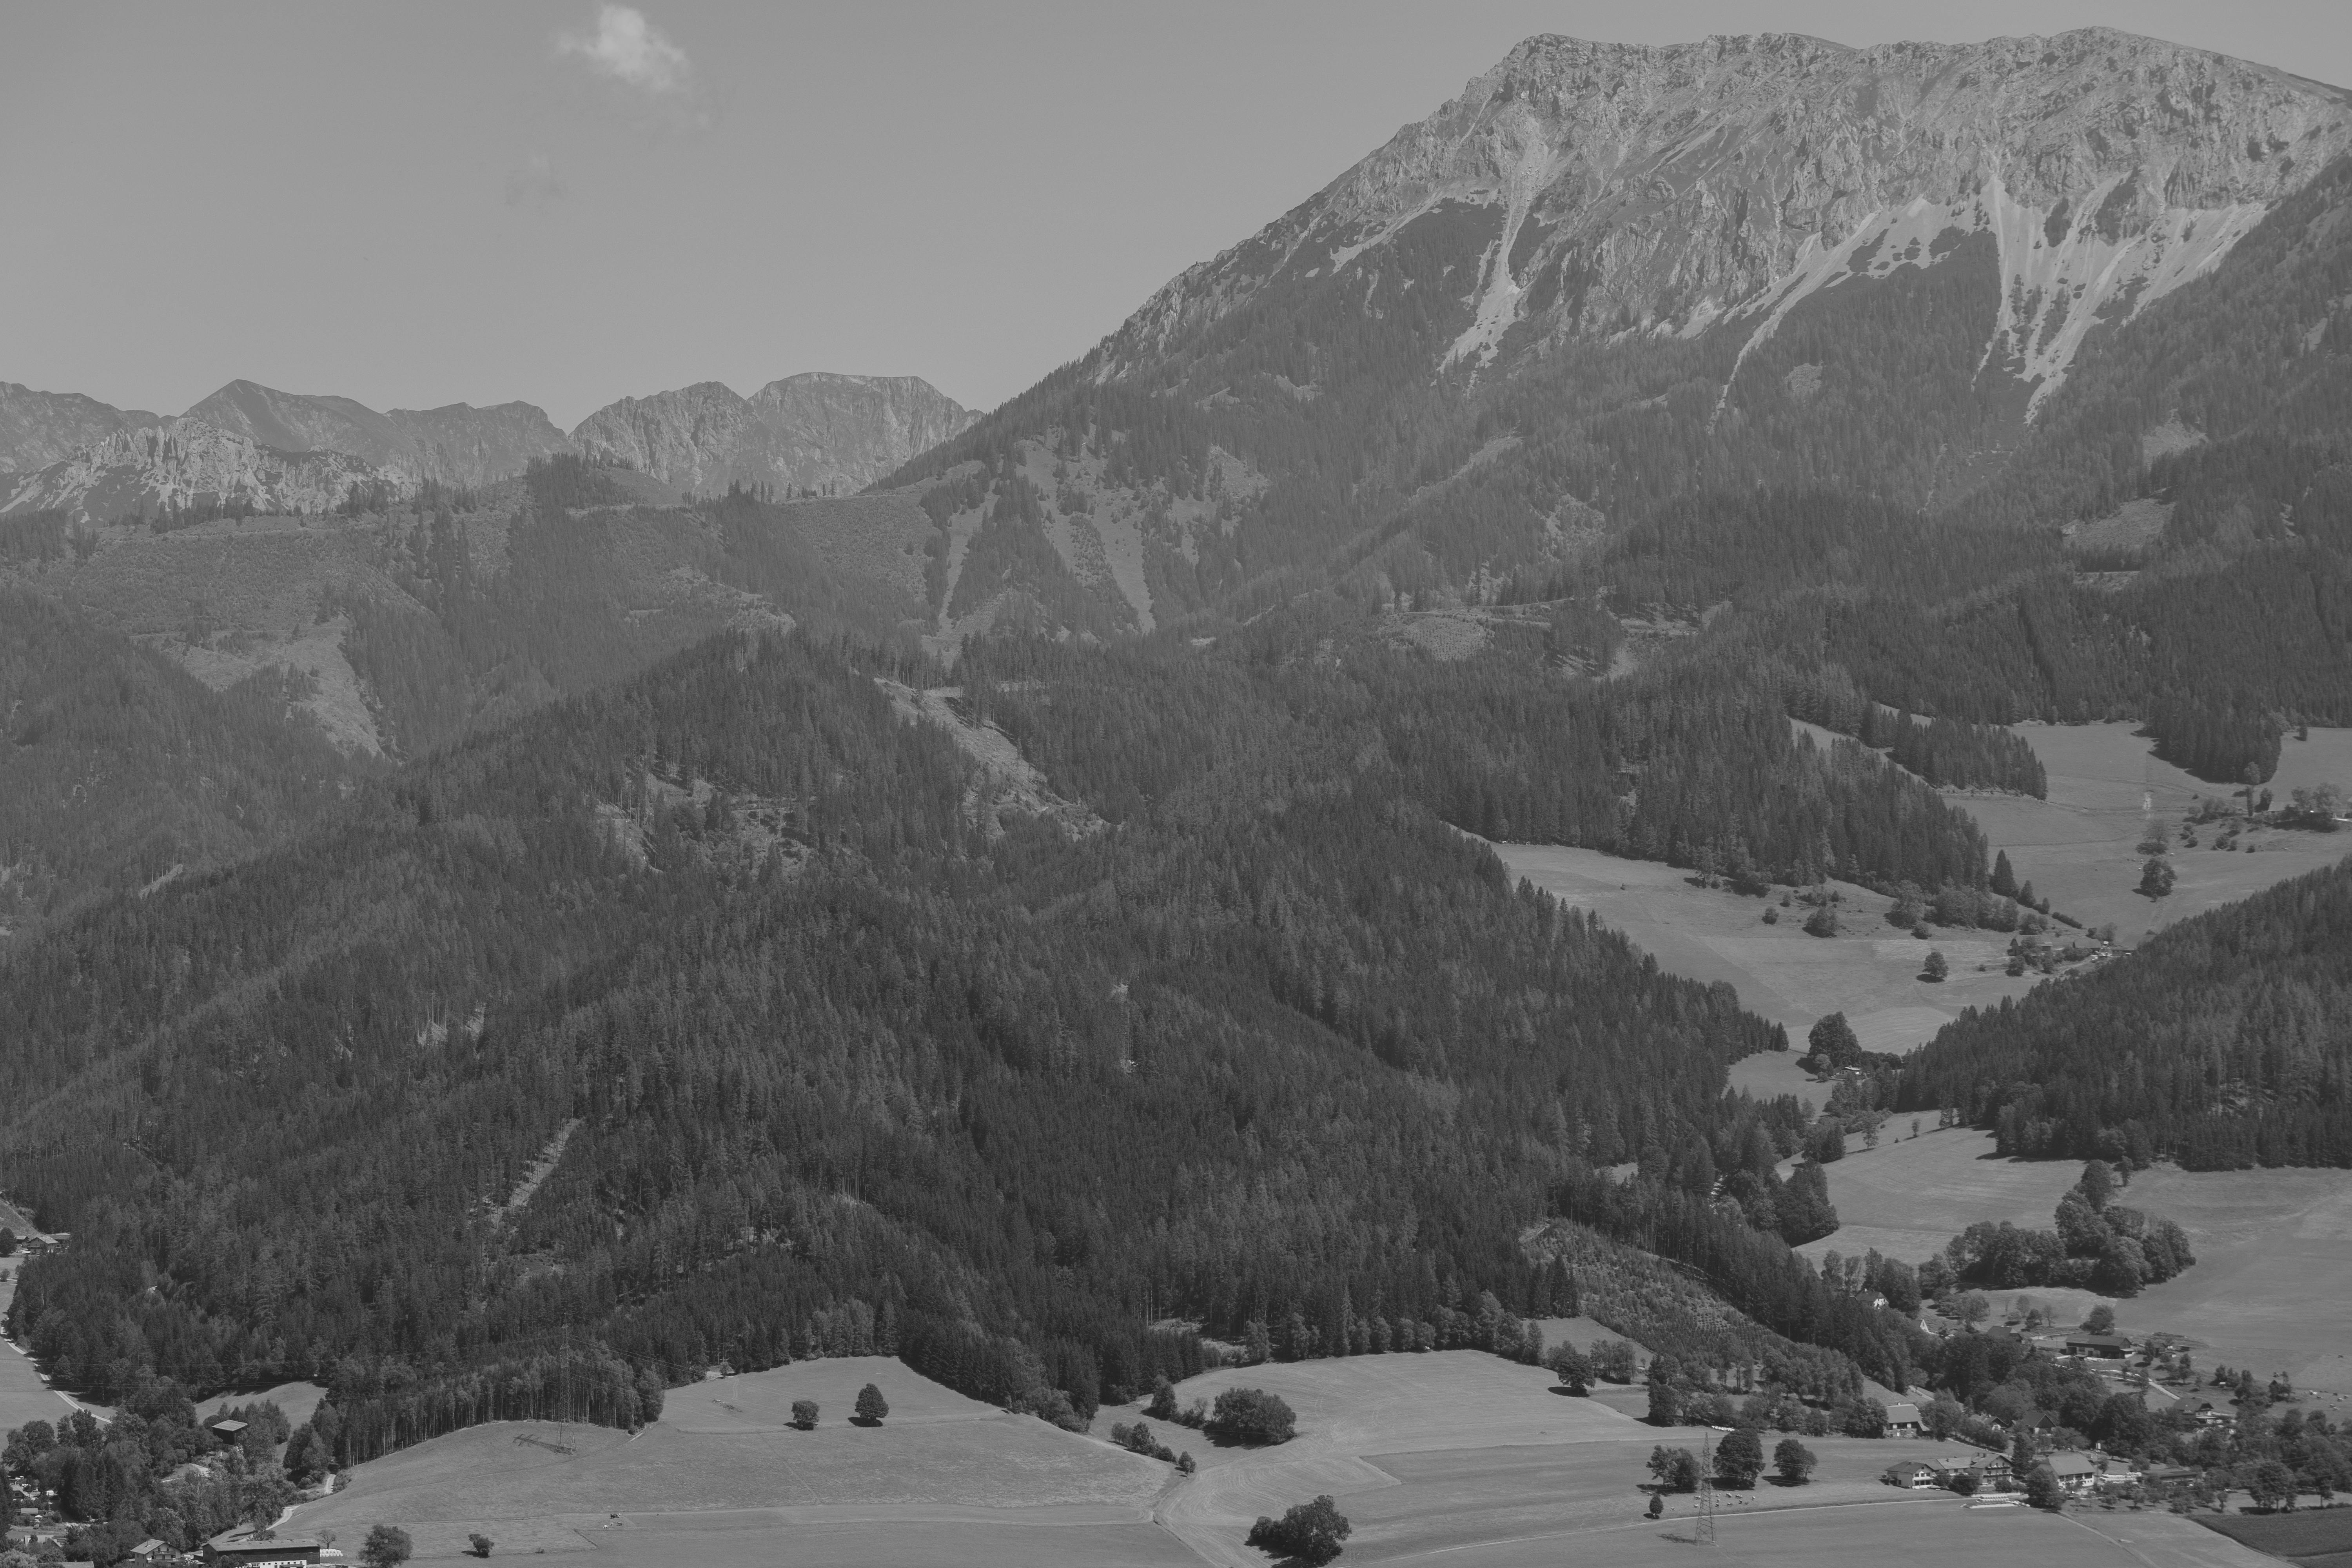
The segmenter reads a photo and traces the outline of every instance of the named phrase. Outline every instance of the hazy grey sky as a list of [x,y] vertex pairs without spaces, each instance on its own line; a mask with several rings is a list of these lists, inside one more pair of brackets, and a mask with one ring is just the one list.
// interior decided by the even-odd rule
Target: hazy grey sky
[[173,414],[232,377],[394,407],[529,399],[567,426],[611,398],[716,378],[744,391],[798,370],[921,374],[968,405],[990,406],[1087,348],[1162,281],[1281,214],[1536,32],[1657,43],[1725,33],[1797,30],[1858,45],[1906,37],[1958,40],[2108,24],[2352,83],[2352,4],[2147,0],[1711,0],[1183,4],[725,5],[690,0],[335,4],[5,4],[0,16],[0,378]]

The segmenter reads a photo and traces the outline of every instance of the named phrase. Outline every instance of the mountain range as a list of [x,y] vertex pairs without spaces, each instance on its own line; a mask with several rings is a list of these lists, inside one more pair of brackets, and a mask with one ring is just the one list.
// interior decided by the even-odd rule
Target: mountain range
[[[2131,720],[2179,764],[2252,803],[2293,727],[2352,720],[2352,98],[2283,71],[2107,30],[1860,50],[1782,36],[1646,48],[1537,37],[1251,238],[1171,279],[1088,354],[976,420],[919,383],[798,376],[745,398],[712,383],[611,405],[565,437],[527,405],[393,414],[236,383],[174,421],[5,388],[14,498],[0,518],[0,1005],[22,1044],[0,1061],[0,1171],[64,1247],[23,1265],[9,1326],[59,1380],[125,1405],[163,1363],[202,1391],[321,1379],[350,1464],[553,1387],[551,1356],[593,1362],[600,1421],[709,1368],[881,1351],[989,1402],[1076,1423],[1243,1344],[1286,1358],[1500,1342],[1495,1325],[1578,1310],[1580,1278],[1528,1244],[1550,1215],[1675,1258],[1710,1304],[1643,1328],[1695,1393],[1736,1384],[1872,1431],[1862,1381],[1937,1389],[2026,1430],[2048,1389],[1987,1403],[2003,1373],[1886,1306],[1911,1270],[1825,1271],[1790,1250],[1836,1227],[1819,1163],[1883,1112],[1942,1113],[2032,1155],[2220,1167],[2352,1159],[2348,871],[2314,874],[2250,910],[1958,1024],[1908,1064],[1867,1053],[1822,1103],[1735,1092],[1731,1064],[1790,1042],[1725,984],[1675,979],[1594,918],[1512,879],[1480,838],[1557,844],[1664,864],[1827,943],[1865,889],[1907,929],[2024,956],[2071,938],[1947,791],[2047,789],[2018,721]],[[133,1540],[162,1516],[127,1494],[110,1512]]]
[[715,382],[601,408],[567,437],[529,403],[379,412],[347,397],[288,394],[247,381],[233,381],[173,419],[114,408],[77,394],[51,394],[0,383],[0,513],[57,510],[96,521],[213,504],[258,511],[316,511],[341,503],[354,483],[402,493],[424,482],[477,488],[519,475],[532,460],[577,452],[635,469],[672,490],[723,490],[730,483],[814,493],[850,492],[967,426],[973,416],[918,378],[861,377],[816,373],[778,380],[746,401]]

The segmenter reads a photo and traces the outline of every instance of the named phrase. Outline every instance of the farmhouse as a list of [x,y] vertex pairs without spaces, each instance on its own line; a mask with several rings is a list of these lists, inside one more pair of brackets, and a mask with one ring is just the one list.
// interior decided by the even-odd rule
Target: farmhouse
[[321,1561],[321,1543],[313,1537],[261,1535],[249,1528],[238,1528],[207,1540],[201,1554],[207,1568],[302,1568]]
[[1934,1467],[1919,1461],[1907,1461],[1889,1467],[1884,1477],[1887,1483],[1895,1487],[1915,1489],[1932,1488],[1937,1483],[1937,1473]]
[[2006,1456],[1994,1452],[1978,1452],[1942,1456],[1932,1463],[1938,1481],[1948,1483],[1954,1478],[1964,1475],[1974,1476],[1979,1490],[2001,1489],[2009,1485],[2011,1469]]
[[2067,1353],[2092,1359],[2122,1359],[2131,1349],[2131,1340],[2121,1335],[2076,1331],[2066,1336],[2065,1344]]
[[2064,1451],[2053,1454],[2045,1460],[2062,1489],[2072,1495],[2079,1495],[2095,1483],[2100,1474],[2100,1467],[2086,1456],[2076,1451]]
[[206,1430],[224,1443],[233,1443],[238,1440],[246,1429],[247,1422],[232,1419],[219,1419],[208,1424]]
[[1898,1402],[1886,1406],[1885,1435],[1891,1437],[1918,1437],[1923,1429],[1920,1413],[1916,1404],[1909,1402]]

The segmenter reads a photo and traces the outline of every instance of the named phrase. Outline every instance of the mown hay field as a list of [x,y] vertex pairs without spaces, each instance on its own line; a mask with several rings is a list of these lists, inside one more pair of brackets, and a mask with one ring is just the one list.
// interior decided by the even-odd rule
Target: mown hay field
[[[976,1510],[999,1523],[1036,1509],[1095,1509],[1076,1521],[1090,1527],[1143,1520],[1145,1508],[1171,1475],[1169,1466],[965,1399],[886,1357],[808,1362],[670,1391],[663,1419],[634,1436],[604,1427],[501,1422],[450,1434],[356,1468],[350,1487],[298,1512],[295,1528],[355,1536],[375,1522],[397,1522],[416,1539],[420,1555],[457,1554],[474,1530],[532,1552],[612,1548],[656,1516],[710,1513],[711,1551],[742,1532],[715,1516],[747,1511],[782,1521],[807,1509],[859,1510],[845,1524]],[[882,1388],[891,1413],[880,1426],[860,1427],[848,1420],[856,1390],[869,1380]],[[803,1396],[820,1403],[819,1426],[806,1433],[790,1426],[790,1405]],[[1051,1514],[1039,1528],[1073,1522]]]
[[[2060,910],[2090,926],[2115,924],[2120,943],[2133,946],[2148,932],[2352,854],[2352,835],[2258,828],[2242,835],[2239,850],[2218,850],[2218,823],[2200,830],[2198,848],[2180,847],[2176,829],[2200,795],[2213,800],[2229,793],[2154,756],[2151,742],[2128,721],[2078,725],[2016,725],[2045,767],[2049,798],[1953,793],[1949,798],[1979,822],[1994,848],[2008,852],[2017,873]],[[2352,730],[2313,729],[2307,741],[2284,738],[2278,772],[2267,786],[2284,802],[2291,789],[2331,782],[2352,791]],[[2171,831],[2177,883],[2168,897],[2152,900],[2136,891],[2144,858],[2136,847],[2151,825]]]

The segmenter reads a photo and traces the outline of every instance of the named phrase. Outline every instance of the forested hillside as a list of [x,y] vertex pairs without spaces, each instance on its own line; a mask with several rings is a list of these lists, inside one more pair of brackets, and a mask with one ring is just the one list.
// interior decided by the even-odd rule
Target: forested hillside
[[737,490],[689,508],[646,506],[614,472],[563,457],[489,494],[426,485],[409,501],[372,510],[363,497],[331,520],[175,511],[121,528],[69,527],[60,513],[25,514],[0,526],[0,934],[24,932],[102,890],[142,886],[174,867],[210,868],[277,843],[352,781],[636,672],[725,626],[802,627],[913,644],[922,516],[910,501],[819,500],[781,505]]
[[226,865],[311,820],[363,773],[308,724],[289,721],[289,707],[303,694],[295,678],[263,676],[215,693],[155,653],[96,631],[71,612],[26,594],[0,587],[0,935],[46,915],[68,913],[99,887],[140,888],[180,868]]
[[[1125,670],[1113,652],[1050,673],[1070,705],[1040,704],[1028,724],[1055,781],[1101,804],[1114,826],[1072,838],[1052,819],[974,810],[972,764],[936,730],[900,723],[873,679],[919,668],[801,637],[721,640],[363,790],[319,833],[236,868],[91,910],[0,966],[0,995],[27,1043],[5,1066],[7,1184],[75,1244],[26,1266],[13,1323],[62,1378],[98,1390],[148,1363],[194,1384],[318,1373],[335,1382],[357,1453],[488,1409],[457,1384],[589,1339],[659,1381],[805,1354],[891,1348],[969,1391],[1008,1401],[1061,1391],[1079,1408],[1199,1363],[1190,1332],[1143,1326],[1176,1315],[1229,1335],[1295,1314],[1328,1348],[1372,1319],[1430,1321],[1485,1289],[1533,1314],[1560,1288],[1514,1240],[1562,1166],[1614,1163],[1709,1135],[1785,1153],[1806,1131],[1799,1108],[1720,1101],[1725,1066],[1779,1039],[1726,989],[1667,978],[1620,938],[1504,881],[1497,863],[1421,806],[1373,725],[1236,659]],[[1192,758],[1126,794],[1150,761],[1087,685],[1153,692],[1125,713]],[[551,1177],[516,1215],[497,1213],[532,1161],[574,1123]]]
[[1895,1089],[1898,1111],[1955,1107],[1968,1122],[1994,1131],[2002,1152],[2023,1156],[2177,1161],[2188,1169],[2352,1164],[2352,862],[2308,875],[2162,931],[2135,952],[2081,980],[2039,988],[2016,1004],[1963,1016],[1905,1064]]

